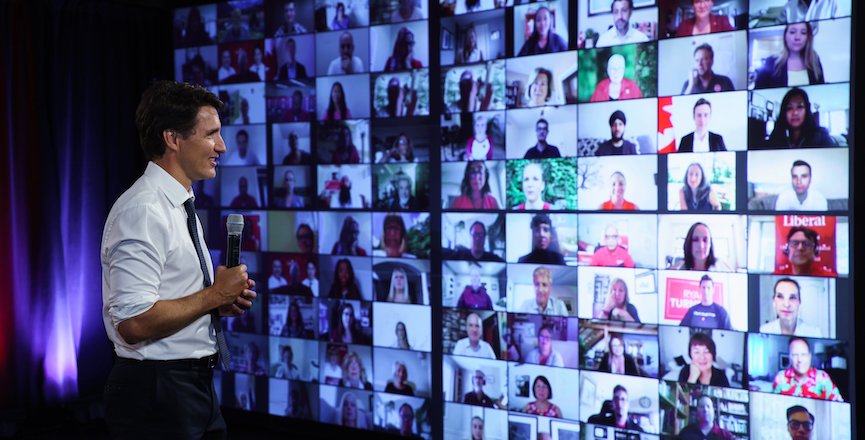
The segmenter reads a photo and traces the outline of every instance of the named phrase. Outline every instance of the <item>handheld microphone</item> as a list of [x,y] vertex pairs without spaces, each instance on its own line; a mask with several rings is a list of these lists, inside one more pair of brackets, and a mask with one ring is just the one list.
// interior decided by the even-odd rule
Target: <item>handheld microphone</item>
[[244,219],[242,215],[238,214],[229,214],[226,224],[228,233],[227,237],[226,256],[226,267],[234,267],[240,264],[241,237],[244,226]]

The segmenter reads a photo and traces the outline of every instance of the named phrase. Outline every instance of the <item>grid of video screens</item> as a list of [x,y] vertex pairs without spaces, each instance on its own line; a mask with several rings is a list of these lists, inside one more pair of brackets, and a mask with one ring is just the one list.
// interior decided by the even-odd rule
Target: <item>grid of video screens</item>
[[221,115],[228,154],[220,159],[220,176],[194,188],[208,237],[224,237],[224,219],[231,211],[245,214],[242,257],[258,281],[260,299],[251,312],[228,323],[235,365],[217,378],[224,406],[406,436],[483,439],[850,438],[852,433],[849,279],[851,0],[595,0],[523,2],[510,0],[251,0],[211,4],[175,10],[175,79],[206,85],[227,104]]
[[529,439],[640,439],[851,438],[849,330],[839,326],[839,304],[849,304],[849,220],[850,2],[763,0],[597,0],[522,2],[440,0],[441,80],[441,241],[444,438]]
[[257,282],[258,299],[250,311],[227,322],[229,348],[233,353],[231,371],[216,375],[223,406],[350,427],[430,438],[431,364],[430,222],[428,189],[430,147],[435,130],[430,121],[428,9],[425,1],[308,0],[278,1],[244,0],[175,9],[175,79],[208,86],[226,105],[220,115],[228,153],[220,158],[218,178],[194,187],[198,208],[217,261],[222,261],[218,238],[225,236],[223,224],[228,213],[242,212],[245,222],[241,259]]

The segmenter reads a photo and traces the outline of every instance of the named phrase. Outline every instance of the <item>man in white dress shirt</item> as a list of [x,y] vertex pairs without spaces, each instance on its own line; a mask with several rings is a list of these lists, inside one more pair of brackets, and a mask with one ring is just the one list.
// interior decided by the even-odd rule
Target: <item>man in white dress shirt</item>
[[466,319],[466,330],[468,337],[458,340],[454,347],[453,354],[455,355],[479,357],[491,359],[495,359],[495,354],[490,344],[481,339],[482,331],[482,321],[480,317],[477,313],[470,313]]
[[361,59],[353,54],[355,49],[353,37],[350,32],[346,31],[339,37],[339,56],[330,62],[328,69],[328,75],[348,74],[355,73],[361,73],[365,70]]
[[611,4],[611,12],[615,25],[599,36],[596,47],[604,47],[625,44],[647,42],[649,39],[645,34],[631,27],[629,21],[633,8],[633,4],[632,0],[614,0]]
[[112,438],[134,439],[171,438],[226,438],[226,429],[212,381],[212,369],[216,364],[218,321],[212,321],[212,315],[237,316],[252,306],[254,281],[248,277],[246,264],[229,269],[220,266],[213,277],[213,267],[193,205],[192,182],[215,177],[217,160],[227,149],[220,135],[220,121],[217,110],[223,106],[217,97],[202,87],[168,81],[156,81],[143,95],[135,117],[145,156],[150,160],[144,173],[115,203],[106,221],[101,244],[103,291],[103,320],[109,339],[113,342],[117,358],[105,387],[106,421]]
[[535,298],[527,300],[523,303],[519,311],[525,313],[548,315],[565,316],[569,314],[566,306],[563,301],[552,296],[552,275],[550,269],[542,266],[535,268],[533,275],[533,282],[535,294]]
[[819,191],[810,189],[811,179],[812,177],[810,164],[802,160],[795,160],[791,168],[791,178],[792,188],[781,193],[776,200],[775,206],[775,210],[784,211],[824,211],[828,210],[828,204],[827,200]]

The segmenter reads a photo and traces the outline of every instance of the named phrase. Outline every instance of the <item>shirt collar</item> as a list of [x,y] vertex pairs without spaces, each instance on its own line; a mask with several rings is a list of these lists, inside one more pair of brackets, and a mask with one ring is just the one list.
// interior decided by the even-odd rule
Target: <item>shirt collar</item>
[[163,193],[172,205],[174,207],[179,207],[187,200],[191,198],[194,200],[194,193],[191,188],[188,192],[184,186],[172,176],[162,167],[151,161],[148,164],[145,170],[144,175],[151,179],[155,184]]

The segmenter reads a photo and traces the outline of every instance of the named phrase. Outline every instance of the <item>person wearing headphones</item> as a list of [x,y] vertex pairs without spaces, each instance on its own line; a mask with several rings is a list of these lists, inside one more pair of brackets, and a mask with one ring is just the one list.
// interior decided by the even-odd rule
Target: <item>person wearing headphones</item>
[[807,227],[796,226],[790,229],[787,235],[787,242],[783,249],[783,253],[786,257],[788,262],[778,267],[774,273],[786,275],[806,275],[828,277],[834,277],[838,275],[830,268],[820,263],[817,259],[819,255],[819,236],[815,230]]

